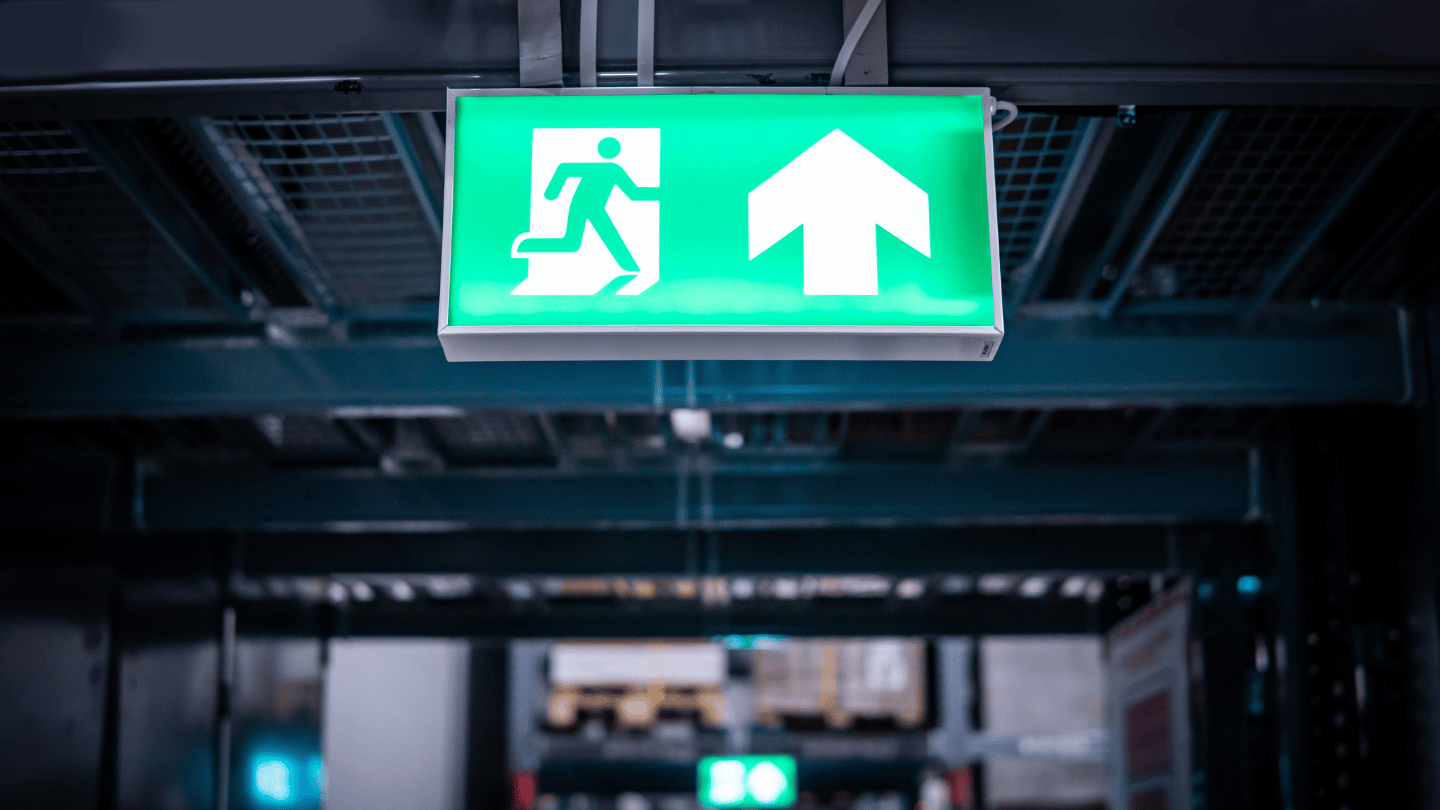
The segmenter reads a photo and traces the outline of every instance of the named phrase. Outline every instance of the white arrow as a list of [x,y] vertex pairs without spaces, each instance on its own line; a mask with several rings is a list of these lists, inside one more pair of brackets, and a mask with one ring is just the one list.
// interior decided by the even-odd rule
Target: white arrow
[[874,295],[878,293],[876,226],[880,226],[927,257],[931,256],[928,194],[840,130],[835,129],[749,193],[749,259],[753,259],[798,227],[803,226],[804,294],[809,295]]

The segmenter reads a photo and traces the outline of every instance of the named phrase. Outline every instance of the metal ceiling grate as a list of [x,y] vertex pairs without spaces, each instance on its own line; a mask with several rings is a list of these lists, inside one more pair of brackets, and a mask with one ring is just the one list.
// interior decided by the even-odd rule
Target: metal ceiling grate
[[1365,108],[1273,108],[1233,113],[1132,286],[1129,294],[1138,298],[1222,298],[1253,294],[1265,272],[1279,263],[1308,229],[1389,120],[1389,112]]
[[1074,164],[1082,143],[1086,120],[1080,118],[1026,112],[994,137],[995,186],[1002,272],[1007,274],[1032,256],[1064,180]]
[[[438,294],[439,247],[403,162],[381,113],[331,115],[252,116],[212,120],[205,132],[221,141],[215,146],[237,177],[252,177],[246,165],[234,165],[237,160],[259,168],[268,184],[283,201],[311,255],[328,278],[343,305],[378,305],[436,301]],[[246,191],[258,198],[267,196],[264,189],[247,182]],[[263,199],[252,200],[262,210],[268,207]]]
[[52,232],[41,238],[72,258],[76,267],[66,269],[84,277],[75,279],[108,306],[148,310],[152,318],[161,310],[214,310],[216,302],[200,280],[189,270],[129,198],[93,160],[64,124],[57,122],[0,122],[0,182]]
[[138,122],[153,151],[165,154],[178,175],[183,175],[186,190],[196,208],[205,211],[219,228],[222,238],[230,239],[230,248],[238,264],[249,269],[251,279],[264,295],[270,305],[285,307],[303,306],[307,303],[288,266],[265,241],[263,236],[245,214],[241,201],[232,194],[181,122],[174,118]]
[[264,415],[256,418],[256,426],[276,450],[286,456],[321,461],[364,458],[369,456],[336,422],[323,417],[306,415]]
[[542,442],[533,418],[526,414],[503,412],[487,411],[483,412],[471,412],[461,417],[430,419],[430,424],[447,451],[453,454],[464,455],[496,450],[529,449],[539,448]]

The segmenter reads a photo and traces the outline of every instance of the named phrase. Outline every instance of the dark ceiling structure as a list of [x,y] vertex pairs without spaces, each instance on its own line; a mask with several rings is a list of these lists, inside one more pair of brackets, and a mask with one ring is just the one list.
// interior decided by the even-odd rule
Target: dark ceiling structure
[[[513,86],[537,35],[558,41],[562,82],[580,75],[580,3],[528,4],[544,13],[526,19],[512,2],[300,4],[285,35],[254,36],[254,8],[219,3],[176,9],[122,2],[0,5],[0,229],[5,269],[0,319],[0,411],[7,450],[6,520],[22,526],[115,532],[356,532],[638,528],[705,532],[823,526],[1113,523],[1161,525],[1274,518],[1269,441],[1294,409],[1417,405],[1428,398],[1428,301],[1440,268],[1434,249],[1440,160],[1440,67],[1427,36],[1436,12],[1420,5],[1376,15],[1340,5],[1297,19],[1285,3],[1229,3],[1137,19],[1122,6],[983,9],[948,3],[901,3],[885,11],[881,61],[892,84],[988,86],[1022,110],[995,138],[996,189],[1008,333],[1002,358],[988,364],[698,361],[446,364],[435,340],[446,87]],[[656,84],[823,85],[845,29],[834,3],[661,3],[652,33]],[[598,16],[594,59],[598,85],[636,82],[635,4],[606,3]],[[712,411],[712,440],[692,445],[675,438],[666,414],[678,406]]]
[[[43,531],[334,534],[539,531],[701,533],[890,527],[1032,526],[1039,535],[1073,525],[1177,527],[1210,520],[1242,526],[1276,518],[1274,435],[1295,409],[1417,405],[1428,399],[1428,301],[1440,267],[1432,242],[1440,212],[1440,66],[1424,31],[1435,12],[1418,5],[1379,17],[1337,6],[1298,22],[1283,3],[1239,3],[1136,20],[1120,6],[977,9],[950,3],[901,3],[885,11],[880,63],[893,84],[986,86],[1021,105],[1020,118],[995,136],[995,174],[1008,338],[995,363],[663,361],[446,364],[435,339],[446,87],[513,86],[537,35],[558,40],[564,83],[582,73],[578,2],[525,19],[514,3],[301,5],[292,32],[237,49],[254,11],[220,3],[181,10],[115,3],[0,6],[0,248],[5,251],[0,323],[6,522]],[[845,29],[831,3],[661,3],[653,29],[656,84],[822,85]],[[596,83],[636,82],[636,6],[606,2],[596,23]],[[673,434],[669,410],[702,407],[714,414],[711,440],[688,444]]]

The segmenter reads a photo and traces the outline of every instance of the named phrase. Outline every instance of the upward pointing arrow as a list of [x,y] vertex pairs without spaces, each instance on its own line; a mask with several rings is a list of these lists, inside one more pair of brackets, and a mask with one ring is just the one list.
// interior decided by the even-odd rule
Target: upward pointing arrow
[[927,257],[931,256],[928,194],[840,130],[835,129],[749,193],[749,259],[753,259],[798,227],[803,226],[804,294],[809,295],[874,295],[878,293],[876,226],[880,226]]

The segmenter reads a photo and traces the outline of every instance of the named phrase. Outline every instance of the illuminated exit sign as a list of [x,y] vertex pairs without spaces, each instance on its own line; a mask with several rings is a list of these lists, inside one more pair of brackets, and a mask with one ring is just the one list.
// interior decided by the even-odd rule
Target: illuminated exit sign
[[448,360],[578,359],[865,359],[990,360],[1003,336],[988,92],[984,90],[825,89],[649,89],[450,91],[439,336]]
[[707,757],[701,759],[698,768],[698,782],[697,797],[702,806],[713,808],[788,808],[795,804],[797,798],[795,758],[786,755]]

